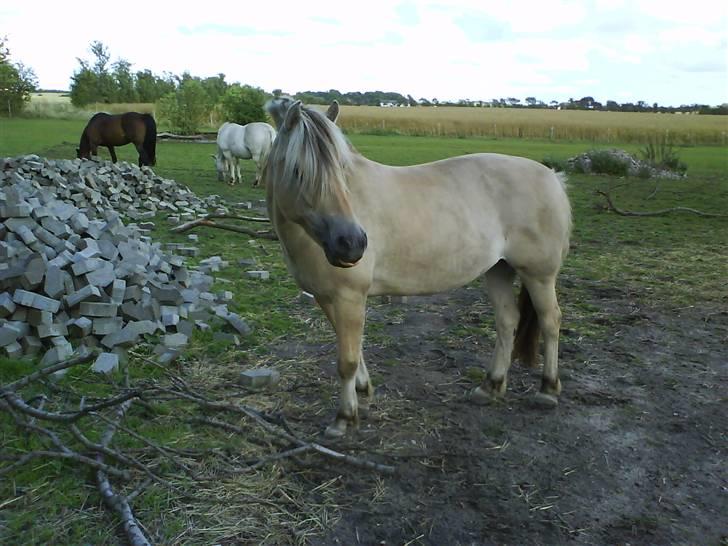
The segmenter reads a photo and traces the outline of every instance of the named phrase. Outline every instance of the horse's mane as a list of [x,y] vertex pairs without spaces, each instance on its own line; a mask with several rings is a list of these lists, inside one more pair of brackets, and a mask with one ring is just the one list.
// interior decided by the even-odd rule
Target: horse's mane
[[302,106],[300,119],[290,131],[279,131],[272,148],[265,169],[265,179],[281,185],[283,190],[293,192],[300,198],[311,204],[316,204],[320,199],[337,191],[346,191],[346,171],[351,163],[352,151],[348,142],[336,125],[318,111]]

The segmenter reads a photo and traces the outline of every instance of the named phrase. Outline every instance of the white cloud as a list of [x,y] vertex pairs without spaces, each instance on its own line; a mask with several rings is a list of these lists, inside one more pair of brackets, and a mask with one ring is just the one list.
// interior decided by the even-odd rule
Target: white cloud
[[728,19],[724,5],[707,0],[693,0],[689,4],[676,0],[598,0],[513,3],[507,0],[433,0],[425,2],[372,0],[357,6],[329,0],[257,5],[235,2],[183,5],[178,3],[127,0],[122,9],[108,10],[101,5],[75,1],[26,3],[18,0],[5,0],[0,10],[13,58],[33,68],[45,88],[68,88],[79,57],[90,58],[89,43],[100,39],[115,59],[121,57],[133,63],[133,68],[208,76],[223,72],[229,81],[240,81],[268,89],[281,88],[289,92],[335,88],[344,91],[388,90],[443,99],[535,96],[545,101],[590,95],[601,100],[630,96],[664,104],[728,102],[727,70],[728,46],[725,36]]

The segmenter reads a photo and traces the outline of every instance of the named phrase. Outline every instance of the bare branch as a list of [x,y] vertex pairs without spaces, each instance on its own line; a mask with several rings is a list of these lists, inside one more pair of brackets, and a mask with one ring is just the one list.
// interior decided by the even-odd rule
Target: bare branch
[[728,214],[708,213],[691,208],[679,206],[655,211],[643,212],[631,211],[618,208],[613,202],[609,193],[601,190],[595,190],[597,194],[602,195],[606,199],[608,207],[607,208],[620,215],[634,217],[644,217],[665,215],[672,212],[689,212],[704,217],[717,217],[721,218],[728,217]]
[[243,226],[239,226],[214,222],[207,216],[180,225],[170,229],[171,232],[182,233],[194,228],[202,226],[215,228],[230,231],[247,235],[252,237],[273,240],[278,240],[277,236],[272,230],[258,231]]
[[[107,475],[103,470],[99,470],[96,475],[98,487],[102,497],[107,506],[117,513],[121,519],[123,528],[131,546],[151,546],[137,521],[126,497],[118,495],[114,492]],[[100,446],[102,448],[107,448],[110,443],[119,423],[126,413],[133,402],[132,400],[127,400],[118,406],[114,421],[110,423],[102,436]],[[98,462],[103,462],[103,453],[98,453],[97,458]]]
[[0,387],[0,392],[5,391],[15,391],[39,379],[47,376],[59,371],[81,364],[89,362],[99,354],[99,349],[83,352],[75,357],[41,369],[10,384]]

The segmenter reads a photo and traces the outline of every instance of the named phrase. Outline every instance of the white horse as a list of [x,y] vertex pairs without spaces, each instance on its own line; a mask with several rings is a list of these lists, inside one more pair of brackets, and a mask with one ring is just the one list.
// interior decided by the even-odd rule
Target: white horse
[[[543,407],[556,407],[561,389],[558,373],[558,344],[561,315],[555,289],[557,275],[569,246],[572,213],[562,179],[545,166],[525,158],[489,153],[473,154],[416,166],[392,167],[369,160],[355,150],[334,123],[339,112],[335,103],[325,115],[286,98],[270,101],[267,106],[276,123],[279,132],[263,171],[269,216],[282,245],[287,264],[299,286],[314,296],[336,331],[341,392],[339,412],[327,435],[340,436],[358,420],[357,390],[370,397],[373,390],[363,356],[362,341],[367,296],[432,294],[461,286],[484,274],[488,293],[495,309],[497,339],[491,369],[472,397],[476,403],[488,403],[505,395],[508,369],[514,356],[531,365],[536,363],[540,334],[544,342],[544,366],[540,391],[533,400]],[[516,274],[522,279],[522,289],[517,304],[512,286]]]
[[268,155],[276,135],[276,131],[271,125],[261,122],[255,122],[244,125],[226,122],[219,128],[217,136],[217,153],[212,156],[215,161],[219,180],[223,182],[227,176],[229,184],[233,185],[237,182],[243,183],[238,159],[252,159],[256,166],[256,176],[253,186],[257,186],[259,182],[262,166]]

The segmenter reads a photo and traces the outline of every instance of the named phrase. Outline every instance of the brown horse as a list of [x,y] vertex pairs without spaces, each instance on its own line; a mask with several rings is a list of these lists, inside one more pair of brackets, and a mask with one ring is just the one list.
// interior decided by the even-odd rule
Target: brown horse
[[[569,246],[572,213],[562,179],[545,166],[525,158],[489,153],[472,154],[415,166],[393,167],[374,162],[357,153],[335,124],[339,105],[333,104],[326,115],[281,97],[267,104],[278,126],[278,134],[263,171],[269,215],[280,240],[289,270],[301,288],[314,295],[336,332],[341,393],[338,416],[326,432],[330,436],[342,436],[358,419],[357,391],[370,396],[373,391],[361,349],[367,296],[432,294],[462,286],[483,274],[495,312],[497,338],[492,365],[481,385],[471,394],[475,403],[488,403],[505,395],[509,367],[514,356],[529,364],[535,364],[540,334],[544,342],[544,366],[540,391],[533,400],[546,409],[557,405],[561,386],[558,373],[558,344],[561,315],[555,289],[557,275]],[[518,304],[511,286],[517,274],[523,283]]]
[[146,165],[156,165],[156,124],[153,117],[149,114],[143,114],[136,112],[127,112],[122,114],[113,115],[105,113],[97,113],[88,122],[81,136],[79,148],[77,148],[77,157],[89,159],[97,154],[98,146],[107,146],[113,162],[118,161],[113,147],[133,143],[139,154],[139,166]]

